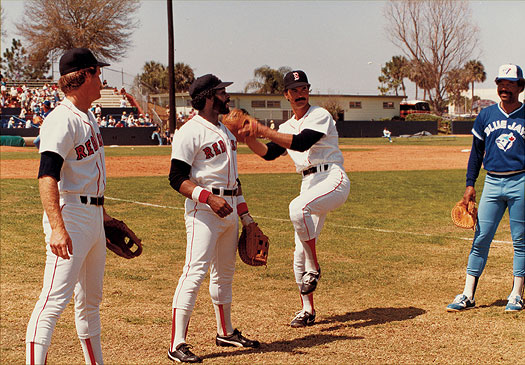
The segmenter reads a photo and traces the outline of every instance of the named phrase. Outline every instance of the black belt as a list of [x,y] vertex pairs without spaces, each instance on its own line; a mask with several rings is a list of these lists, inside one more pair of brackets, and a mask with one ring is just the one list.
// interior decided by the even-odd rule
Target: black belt
[[[90,197],[89,203],[90,205],[103,206],[104,202],[104,198],[103,196],[101,197]],[[88,204],[88,197],[86,196],[80,196],[80,199],[81,203],[86,204]]]
[[212,188],[212,193],[216,195],[231,196],[236,196],[237,194],[237,189],[230,190],[226,189],[223,189],[221,195],[221,189],[217,188]]
[[329,166],[329,164],[323,164],[325,165],[314,166],[304,170],[302,172],[303,177],[315,173],[328,170]]

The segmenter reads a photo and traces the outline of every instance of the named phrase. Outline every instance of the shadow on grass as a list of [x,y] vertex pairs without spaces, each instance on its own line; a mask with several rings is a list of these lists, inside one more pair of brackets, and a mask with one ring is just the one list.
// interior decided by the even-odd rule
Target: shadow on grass
[[499,299],[490,304],[486,305],[482,305],[478,306],[478,308],[482,308],[497,307],[505,307],[507,303],[507,300],[503,299]]
[[238,350],[225,352],[217,352],[202,356],[203,359],[208,359],[221,357],[225,357],[257,353],[273,353],[278,352],[300,354],[305,353],[296,349],[301,348],[311,348],[313,345],[318,346],[336,341],[347,340],[359,340],[364,339],[364,337],[358,336],[343,336],[323,334],[313,334],[306,336],[290,340],[267,343],[262,343],[260,348],[255,349],[243,348]]
[[[338,329],[342,327],[349,327],[358,328],[391,322],[409,320],[427,312],[422,309],[413,307],[397,308],[387,307],[389,308],[371,308],[357,312],[349,312],[345,314],[332,316],[321,321],[317,324],[326,324],[335,323],[331,327],[322,329],[321,331],[330,331]],[[356,322],[354,323],[347,323],[349,322]]]

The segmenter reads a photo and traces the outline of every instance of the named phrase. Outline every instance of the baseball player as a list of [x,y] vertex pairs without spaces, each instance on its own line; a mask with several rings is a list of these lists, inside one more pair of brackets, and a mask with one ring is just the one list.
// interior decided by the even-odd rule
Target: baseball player
[[295,232],[294,272],[297,285],[299,286],[302,304],[302,308],[291,322],[291,327],[303,327],[314,324],[316,313],[314,307],[313,294],[321,274],[316,252],[316,245],[327,214],[342,205],[349,195],[350,182],[343,166],[343,156],[338,146],[338,135],[335,123],[331,115],[325,108],[309,105],[309,83],[306,75],[302,70],[288,72],[284,78],[285,91],[284,95],[291,105],[294,115],[286,122],[279,126],[277,131],[259,124],[256,134],[272,141],[264,144],[251,137],[247,139],[248,146],[257,154],[268,160],[273,160],[287,152],[295,163],[296,171],[303,176],[300,194],[289,205],[290,216]]
[[86,364],[102,364],[101,331],[99,308],[101,302],[106,252],[106,244],[103,221],[111,218],[105,212],[103,205],[106,180],[104,147],[101,135],[94,116],[89,110],[91,103],[100,97],[101,82],[99,76],[101,67],[109,65],[98,61],[87,48],[75,48],[65,52],[60,60],[59,67],[61,76],[58,83],[66,97],[46,118],[40,131],[41,141],[39,149],[41,156],[38,178],[41,199],[44,210],[43,223],[47,253],[42,291],[29,321],[26,334],[26,364],[44,364],[56,322],[74,294],[75,300],[75,321]]
[[209,290],[215,311],[217,324],[216,346],[259,347],[259,342],[248,339],[232,326],[231,318],[232,287],[238,238],[238,214],[244,224],[249,224],[252,220],[241,192],[237,169],[237,142],[234,136],[218,119],[219,115],[229,113],[229,96],[225,89],[232,82],[223,82],[214,75],[208,74],[196,79],[189,90],[193,106],[199,113],[184,124],[174,136],[172,145],[171,166],[169,178],[172,187],[187,198],[185,202],[185,214],[187,241],[185,265],[173,298],[172,311],[172,330],[171,343],[168,356],[171,360],[182,362],[202,362],[201,358],[192,353],[186,341],[188,326],[199,288],[209,268],[210,278]]
[[483,191],[479,205],[477,224],[471,251],[468,260],[466,280],[463,293],[456,296],[453,302],[447,306],[447,311],[452,312],[469,309],[475,306],[475,293],[479,278],[484,270],[492,240],[504,213],[508,207],[511,233],[514,248],[513,271],[513,285],[505,311],[510,312],[523,310],[523,296],[525,271],[525,105],[517,100],[525,85],[522,69],[517,65],[505,64],[500,67],[496,80],[497,89],[501,102],[483,109],[476,118],[472,131],[473,135],[473,142],[466,175],[466,189],[462,200],[466,206],[469,201],[475,201],[476,193],[474,186],[482,164],[487,171]]

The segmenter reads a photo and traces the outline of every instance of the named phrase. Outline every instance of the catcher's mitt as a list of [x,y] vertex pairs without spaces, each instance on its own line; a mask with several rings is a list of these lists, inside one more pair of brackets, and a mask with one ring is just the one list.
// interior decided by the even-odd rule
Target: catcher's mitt
[[467,208],[463,202],[463,200],[459,200],[453,208],[451,212],[452,222],[458,227],[468,229],[474,229],[476,224],[477,216],[477,209],[476,205],[474,201],[469,201]]
[[[113,218],[110,220],[104,222],[104,226],[106,238],[106,247],[123,258],[130,259],[139,256],[142,252],[142,245],[141,241],[129,227],[122,221]],[[132,249],[135,245],[137,247],[133,252]]]
[[[233,133],[238,141],[243,142],[245,137],[251,136],[255,136],[257,133],[257,127],[258,123],[256,119],[250,115],[246,114],[240,109],[232,109],[229,114],[225,115],[222,119],[222,123]],[[247,129],[249,133],[245,133],[241,134],[238,132],[243,129],[246,131]]]
[[259,266],[266,265],[268,256],[269,242],[268,238],[261,230],[255,222],[253,222],[243,227],[242,232],[240,236],[238,244],[239,256],[244,263],[253,266]]

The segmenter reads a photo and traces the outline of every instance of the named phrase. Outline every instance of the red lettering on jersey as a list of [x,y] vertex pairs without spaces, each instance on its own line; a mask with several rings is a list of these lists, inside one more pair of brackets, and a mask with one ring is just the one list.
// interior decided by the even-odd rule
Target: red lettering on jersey
[[99,147],[98,143],[97,142],[97,141],[94,136],[91,136],[90,141],[91,139],[91,143],[93,146],[95,151],[98,151]]
[[233,151],[236,151],[237,149],[237,141],[235,140],[230,140],[231,142],[231,146]]
[[83,145],[78,145],[80,146],[75,147],[75,150],[77,154],[77,160],[80,160],[86,157],[87,157],[87,155],[85,151],[85,149]]
[[204,154],[205,152],[206,159],[210,159],[210,158],[214,157],[214,155],[210,147],[205,147],[203,150]]
[[103,147],[104,145],[102,137],[100,133],[97,133],[97,136],[99,147]]
[[94,154],[94,151],[92,147],[90,139],[89,141],[88,139],[85,143],[86,148],[88,152],[88,155],[90,155]]
[[219,146],[222,151],[222,153],[225,153],[226,151],[226,147],[225,143],[221,140],[219,140]]
[[221,150],[220,152],[219,147],[217,143],[214,143],[212,146],[215,153],[217,155],[221,154]]

